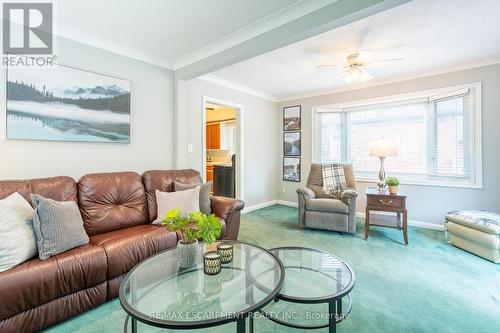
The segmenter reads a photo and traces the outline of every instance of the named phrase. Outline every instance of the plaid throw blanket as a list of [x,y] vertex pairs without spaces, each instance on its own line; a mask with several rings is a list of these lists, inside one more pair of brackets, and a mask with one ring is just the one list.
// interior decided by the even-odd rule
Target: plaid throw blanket
[[345,179],[344,170],[342,165],[332,164],[322,164],[321,169],[322,167],[323,188],[324,192],[328,194],[341,194],[347,187],[346,181]]

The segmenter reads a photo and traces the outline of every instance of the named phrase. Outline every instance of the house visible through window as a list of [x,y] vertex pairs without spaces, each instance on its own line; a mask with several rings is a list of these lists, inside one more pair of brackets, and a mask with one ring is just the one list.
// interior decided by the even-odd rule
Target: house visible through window
[[378,158],[369,156],[369,141],[383,137],[394,140],[399,148],[398,156],[387,158],[385,162],[386,173],[400,177],[403,183],[430,184],[452,186],[481,187],[481,171],[480,126],[479,122],[480,110],[476,110],[480,96],[480,85],[471,85],[466,88],[451,88],[447,93],[440,90],[438,94],[426,93],[429,95],[408,99],[390,99],[374,104],[358,106],[332,107],[321,107],[316,109],[315,140],[315,161],[320,162],[335,162],[352,163],[358,179],[375,180],[381,163]]

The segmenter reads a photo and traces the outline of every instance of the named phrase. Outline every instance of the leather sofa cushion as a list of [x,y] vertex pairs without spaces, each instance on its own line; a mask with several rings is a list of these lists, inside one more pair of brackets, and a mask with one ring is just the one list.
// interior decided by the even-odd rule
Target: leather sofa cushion
[[96,235],[90,237],[91,244],[101,246],[106,253],[108,265],[107,274],[107,279],[110,280],[121,275],[126,273],[143,260],[159,252],[176,246],[177,242],[177,237],[176,233],[168,231],[164,226],[148,225],[140,225]]
[[66,319],[74,316],[84,311],[95,307],[105,302],[107,290],[107,281],[96,286],[75,292],[75,293],[59,298],[22,312],[0,322],[0,332],[5,333],[33,333],[38,332],[47,327],[53,325]]
[[87,244],[44,260],[33,259],[6,271],[0,273],[0,298],[2,305],[0,309],[0,321],[27,310],[76,292],[80,290],[96,286],[106,281],[106,269],[107,265],[106,256],[103,248]]
[[31,204],[31,194],[38,194],[46,198],[49,198],[58,201],[73,201],[77,202],[77,188],[75,180],[69,177],[63,176],[58,177],[44,178],[39,179],[6,181],[0,181],[0,199],[6,198],[13,193],[17,192],[23,196]]
[[89,174],[82,177],[78,183],[78,188],[79,204],[86,231],[90,235],[94,235],[128,227],[148,223],[148,211],[145,192],[140,175],[133,172],[120,172],[116,173],[109,173]]
[[158,190],[164,192],[171,192],[175,191],[174,184],[174,180],[184,184],[200,184],[202,181],[199,171],[190,169],[184,170],[151,170],[143,173],[142,178],[146,192],[149,210],[149,221],[152,222],[157,219],[157,208],[155,191]]
[[333,213],[337,213],[348,214],[348,206],[343,201],[335,199],[330,199],[320,198],[318,199],[307,199],[305,205],[305,209],[311,211],[316,211]]

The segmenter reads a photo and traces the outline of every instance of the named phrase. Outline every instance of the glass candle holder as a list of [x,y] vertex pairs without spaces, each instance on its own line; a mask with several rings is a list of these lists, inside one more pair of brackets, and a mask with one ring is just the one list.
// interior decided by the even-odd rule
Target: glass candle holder
[[204,253],[204,273],[208,275],[216,275],[220,273],[221,271],[221,256],[219,252],[215,251],[211,251]]
[[229,242],[222,242],[217,245],[217,249],[218,251],[221,255],[221,261],[224,265],[225,264],[232,262],[233,258],[233,244]]

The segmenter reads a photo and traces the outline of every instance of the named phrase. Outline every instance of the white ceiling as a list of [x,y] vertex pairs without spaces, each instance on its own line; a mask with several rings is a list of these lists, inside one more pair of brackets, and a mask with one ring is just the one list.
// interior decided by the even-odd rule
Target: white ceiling
[[[413,1],[305,40],[216,71],[202,78],[224,85],[228,85],[276,100],[285,100],[297,97],[353,89],[482,65],[500,62],[500,0],[413,0]],[[325,79],[336,74],[340,68],[316,69],[316,65],[344,63],[347,56],[362,49],[374,50],[371,56],[372,60],[404,57],[405,61],[368,68],[374,79],[364,83],[348,86],[341,77],[325,83]]]
[[84,0],[57,0],[56,5],[56,34],[92,45],[128,55],[132,57],[176,69],[223,50],[310,12],[338,0],[162,0]]

